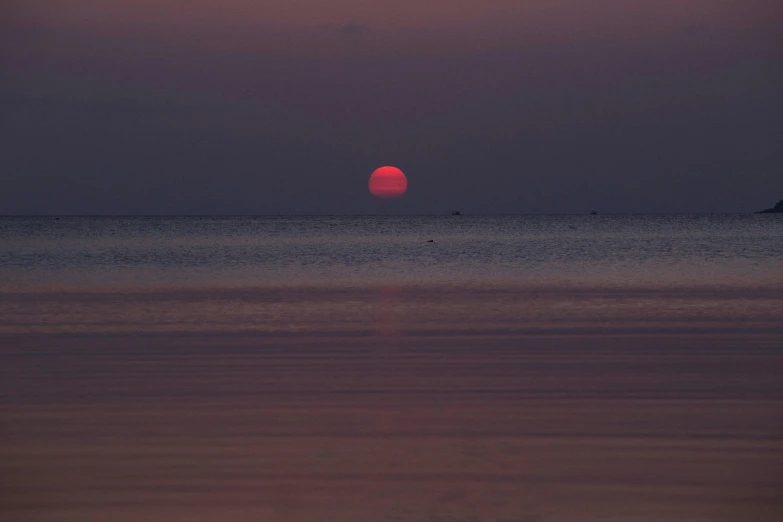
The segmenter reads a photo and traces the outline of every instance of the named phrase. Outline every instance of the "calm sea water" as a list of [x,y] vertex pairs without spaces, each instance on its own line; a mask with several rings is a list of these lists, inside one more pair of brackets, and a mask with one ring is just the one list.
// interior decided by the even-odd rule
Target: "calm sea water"
[[36,217],[0,218],[0,288],[25,290],[61,288],[150,288],[164,286],[233,286],[413,282],[505,282],[597,284],[762,284],[783,282],[783,219],[775,215],[604,215],[595,216],[428,216],[394,217]]
[[595,216],[265,217],[48,217],[0,218],[0,520],[14,522],[173,521],[352,522],[653,522],[780,521],[783,511],[783,217],[773,215]]

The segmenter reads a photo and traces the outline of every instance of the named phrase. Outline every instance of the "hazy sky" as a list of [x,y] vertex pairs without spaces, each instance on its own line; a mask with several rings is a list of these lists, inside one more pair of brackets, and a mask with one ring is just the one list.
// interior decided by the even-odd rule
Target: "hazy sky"
[[[239,213],[496,213],[752,211],[772,206],[783,193],[783,2],[735,0],[42,0],[10,0],[0,8],[0,213]],[[409,192],[397,201],[377,201],[367,191],[367,179],[375,168],[389,164],[403,168],[409,179]]]

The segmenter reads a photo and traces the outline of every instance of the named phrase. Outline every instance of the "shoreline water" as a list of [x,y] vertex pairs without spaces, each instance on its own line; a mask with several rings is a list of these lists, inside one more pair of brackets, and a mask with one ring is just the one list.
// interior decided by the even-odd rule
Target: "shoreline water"
[[56,336],[5,337],[0,352],[4,370],[0,475],[13,479],[3,483],[3,515],[9,521],[212,520],[223,515],[238,521],[302,522],[314,520],[359,522],[472,520],[487,521],[651,521],[778,520],[781,511],[783,406],[781,337],[743,334],[641,335],[621,335],[418,336],[281,338],[248,335]]

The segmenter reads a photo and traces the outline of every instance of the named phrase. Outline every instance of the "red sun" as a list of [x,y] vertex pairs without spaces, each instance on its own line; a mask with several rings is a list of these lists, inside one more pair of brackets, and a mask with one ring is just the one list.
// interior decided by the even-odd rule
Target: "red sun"
[[369,179],[368,184],[370,192],[375,196],[382,199],[395,199],[403,195],[407,189],[407,179],[404,173],[400,169],[390,166],[385,166],[379,168],[373,172]]

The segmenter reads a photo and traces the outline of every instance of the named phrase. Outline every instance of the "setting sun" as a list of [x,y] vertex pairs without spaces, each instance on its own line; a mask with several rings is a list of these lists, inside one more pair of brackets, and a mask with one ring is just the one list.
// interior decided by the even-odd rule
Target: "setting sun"
[[408,185],[406,176],[400,169],[390,166],[385,166],[379,168],[373,172],[369,179],[368,183],[369,191],[375,196],[382,199],[395,199],[405,194]]

